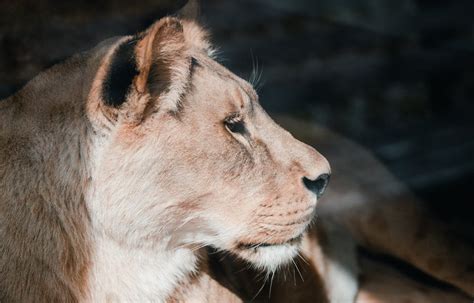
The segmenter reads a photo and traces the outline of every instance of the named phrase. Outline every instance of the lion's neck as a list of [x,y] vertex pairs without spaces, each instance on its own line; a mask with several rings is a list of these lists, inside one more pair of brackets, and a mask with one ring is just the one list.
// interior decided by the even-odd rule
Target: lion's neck
[[36,99],[29,101],[26,96],[35,96],[35,91],[26,89],[15,97],[3,102],[7,102],[0,112],[0,183],[0,300],[28,302],[77,301],[85,292],[86,277],[89,265],[89,213],[82,196],[88,181],[87,168],[82,164],[87,162],[87,143],[82,134],[88,134],[88,125],[81,117],[80,108],[57,107],[55,111],[44,108],[36,110],[24,108],[42,104],[39,92]]
[[131,248],[120,244],[111,239],[100,236],[95,245],[91,274],[89,279],[91,300],[95,302],[115,301],[120,302],[164,302],[172,294],[176,287],[186,282],[188,278],[197,267],[197,256],[192,250],[185,248],[170,250],[156,248]]

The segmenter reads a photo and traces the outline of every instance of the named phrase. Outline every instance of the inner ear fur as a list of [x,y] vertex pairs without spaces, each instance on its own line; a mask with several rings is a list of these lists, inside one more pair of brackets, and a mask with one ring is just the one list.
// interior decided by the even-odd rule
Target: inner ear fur
[[[169,99],[175,94],[179,98],[182,90],[178,85],[186,80],[189,62],[186,58],[186,46],[183,25],[177,18],[167,17],[157,21],[147,30],[122,42],[114,51],[109,62],[109,66],[102,85],[102,94],[104,101],[108,108],[122,109],[128,112],[145,110],[146,104],[150,98]],[[178,89],[178,93],[173,91]]]

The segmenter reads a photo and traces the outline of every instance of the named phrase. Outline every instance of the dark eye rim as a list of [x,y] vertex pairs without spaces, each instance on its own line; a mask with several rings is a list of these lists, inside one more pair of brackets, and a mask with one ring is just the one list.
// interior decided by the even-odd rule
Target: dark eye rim
[[224,120],[224,124],[227,129],[231,132],[237,134],[245,134],[246,130],[245,123],[240,115],[234,114]]

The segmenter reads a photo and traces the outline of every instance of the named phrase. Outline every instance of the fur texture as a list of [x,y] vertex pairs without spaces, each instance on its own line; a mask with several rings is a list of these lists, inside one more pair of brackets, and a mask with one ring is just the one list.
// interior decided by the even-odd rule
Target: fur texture
[[134,37],[114,38],[41,74],[18,93],[2,103],[0,143],[0,271],[0,300],[9,302],[146,301],[164,302],[192,279],[204,259],[201,247],[210,246],[239,256],[260,268],[271,271],[290,261],[297,253],[302,234],[313,218],[317,199],[316,193],[306,186],[302,179],[314,180],[330,171],[328,162],[311,147],[298,141],[272,121],[259,105],[257,95],[251,86],[214,61],[209,55],[212,51],[205,32],[195,23],[168,17],[158,21],[144,32]]
[[[240,302],[254,299],[269,300],[259,294],[273,292],[273,302],[304,302],[310,300],[321,302],[351,301],[357,299],[378,302],[381,287],[369,278],[359,287],[357,273],[379,275],[378,267],[357,268],[356,245],[362,245],[403,259],[431,275],[473,295],[472,251],[456,241],[440,226],[426,218],[413,197],[365,151],[354,163],[337,162],[339,150],[362,150],[329,132],[303,126],[297,133],[311,132],[308,138],[318,137],[314,145],[332,151],[338,174],[328,198],[332,203],[318,203],[319,223],[307,230],[316,215],[317,194],[304,184],[330,172],[328,161],[313,148],[297,140],[279,126],[264,112],[251,85],[230,72],[211,58],[213,50],[203,29],[192,21],[168,17],[158,21],[145,31],[133,37],[113,38],[42,73],[16,94],[0,103],[0,302],[98,302],[107,301],[166,302]],[[299,253],[307,262],[293,261],[301,270],[302,283],[287,283],[284,264],[290,264]],[[260,269],[270,284],[258,280]],[[372,168],[370,175],[363,169]],[[213,247],[211,253],[203,247]]]

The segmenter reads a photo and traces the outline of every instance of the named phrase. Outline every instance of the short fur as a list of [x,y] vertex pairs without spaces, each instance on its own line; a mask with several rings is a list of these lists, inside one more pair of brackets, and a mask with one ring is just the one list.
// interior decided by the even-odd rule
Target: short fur
[[[114,38],[39,75],[15,95],[2,102],[0,144],[0,301],[16,302],[151,301],[161,302],[168,299],[196,275],[203,256],[202,246],[209,245],[247,259],[258,267],[272,271],[296,255],[300,236],[314,216],[317,194],[305,186],[303,178],[314,180],[320,175],[330,173],[328,162],[311,147],[298,141],[272,121],[259,105],[256,93],[250,85],[227,70],[208,56],[212,51],[205,32],[193,22],[168,17],[160,20],[143,33],[133,37]],[[243,123],[241,128],[231,128],[230,123]]]
[[[281,280],[274,291],[275,301],[288,302],[288,297],[303,302],[316,296],[320,302],[355,299],[358,289],[355,242],[401,258],[472,295],[472,253],[455,241],[446,249],[448,235],[423,217],[421,211],[412,204],[389,203],[403,189],[382,169],[374,170],[372,174],[388,188],[370,188],[371,181],[347,178],[359,172],[347,164],[336,164],[339,172],[331,206],[321,205],[318,230],[307,228],[315,216],[317,195],[305,186],[304,178],[311,180],[330,172],[329,164],[316,150],[297,140],[279,126],[264,112],[252,87],[212,59],[212,48],[203,29],[192,21],[168,17],[160,20],[138,36],[113,38],[42,73],[16,94],[0,103],[0,302],[101,302],[105,301],[164,302],[240,302],[256,296],[255,270],[262,269],[269,274],[288,263],[300,252],[308,259],[301,274],[306,283],[292,285]],[[253,264],[253,269],[226,259],[212,259],[216,252],[228,253]],[[380,167],[366,154],[356,164],[366,167]],[[451,246],[454,259],[446,260],[436,259],[436,253],[445,253]],[[331,133],[317,133],[322,147],[333,138]],[[355,150],[354,146],[339,139],[339,150]],[[359,295],[366,299],[369,294],[362,288]],[[204,246],[215,248],[210,256]],[[425,232],[424,226],[437,232]]]

